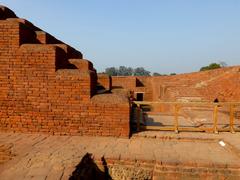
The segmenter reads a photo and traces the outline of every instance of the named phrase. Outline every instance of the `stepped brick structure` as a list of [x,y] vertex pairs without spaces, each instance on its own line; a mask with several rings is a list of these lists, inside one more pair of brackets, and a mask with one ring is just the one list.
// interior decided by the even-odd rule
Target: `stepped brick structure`
[[[130,105],[126,91],[134,91],[136,100],[153,101],[183,101],[212,102],[216,99],[222,102],[227,101],[240,101],[240,66],[229,67],[208,71],[169,76],[147,77],[110,77],[103,74],[97,74],[91,62],[84,59],[82,53],[76,50],[70,46],[58,40],[26,20],[18,18],[12,10],[0,5],[0,109],[0,131],[28,132],[43,132],[53,134],[68,135],[86,135],[119,136],[128,137],[130,133]],[[159,112],[159,107],[155,109]]]
[[[97,90],[97,75],[92,63],[84,59],[82,54],[68,45],[58,40],[49,34],[36,27],[28,21],[17,17],[14,12],[4,6],[0,6],[0,131],[27,132],[43,132],[52,134],[69,135],[85,135],[118,136],[129,137],[129,116],[130,112],[128,97],[112,93],[99,94]],[[111,80],[107,77],[102,77],[104,83],[103,86],[108,86],[109,91],[111,87]]]

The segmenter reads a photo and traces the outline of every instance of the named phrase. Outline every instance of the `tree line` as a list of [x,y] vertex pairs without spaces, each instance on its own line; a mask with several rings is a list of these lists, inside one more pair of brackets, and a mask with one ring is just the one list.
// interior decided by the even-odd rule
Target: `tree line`
[[131,67],[120,66],[119,68],[114,67],[110,67],[105,69],[105,73],[111,76],[150,76],[151,74],[151,72],[146,70],[142,67],[133,68]]
[[[151,72],[142,67],[139,67],[135,68],[123,66],[118,66],[120,67],[112,67],[106,68],[104,73],[109,75],[112,76],[151,76]],[[224,62],[220,62],[218,63],[211,63],[207,66],[205,66],[201,67],[199,71],[203,71],[215,69],[225,67],[228,65]],[[152,73],[152,76],[163,76],[172,75],[176,75],[176,73],[165,74],[157,73],[159,72],[156,72]]]

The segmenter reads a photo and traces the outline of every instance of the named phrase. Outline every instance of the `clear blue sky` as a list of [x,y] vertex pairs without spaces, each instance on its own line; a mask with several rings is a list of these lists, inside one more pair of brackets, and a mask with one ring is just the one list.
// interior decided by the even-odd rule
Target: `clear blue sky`
[[134,67],[141,66],[153,72],[166,73],[174,72],[179,73],[197,71],[199,68],[212,62],[224,61],[229,65],[235,65],[240,64],[240,0],[0,0],[0,4],[6,5],[10,8],[15,11],[18,16],[27,19],[39,27],[53,35],[59,39],[69,44],[82,52],[86,58],[92,61],[99,72],[104,70],[107,67],[124,65]]

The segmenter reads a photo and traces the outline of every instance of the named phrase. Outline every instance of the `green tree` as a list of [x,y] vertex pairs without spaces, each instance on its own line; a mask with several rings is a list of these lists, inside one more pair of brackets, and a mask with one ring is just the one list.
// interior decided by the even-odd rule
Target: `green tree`
[[105,69],[105,73],[109,75],[110,76],[117,76],[118,74],[118,69],[114,67],[110,67]]
[[133,69],[130,67],[120,66],[118,70],[118,75],[121,76],[132,76],[133,72]]
[[146,70],[142,67],[136,67],[138,68],[134,69],[134,75],[137,76],[150,76],[150,72]]
[[168,76],[168,74],[162,74],[155,72],[151,75],[154,76]]
[[105,69],[105,73],[111,76],[133,76],[131,75],[140,76],[150,76],[150,71],[145,70],[143,67],[138,67],[134,69],[130,67],[121,66],[118,68],[114,67],[110,67]]
[[162,76],[162,74],[155,72],[154,71],[153,76]]
[[212,63],[207,66],[204,66],[200,68],[200,71],[204,71],[209,70],[220,68],[222,67],[220,64],[216,63]]

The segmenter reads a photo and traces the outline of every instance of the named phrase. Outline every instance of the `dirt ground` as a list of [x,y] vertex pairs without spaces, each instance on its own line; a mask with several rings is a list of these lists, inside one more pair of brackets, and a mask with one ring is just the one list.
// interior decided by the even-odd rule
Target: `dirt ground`
[[210,168],[212,167],[231,168],[239,169],[240,155],[240,133],[233,134],[229,133],[210,134],[206,133],[182,133],[176,134],[172,132],[153,132],[142,132],[134,134],[130,139],[107,137],[94,137],[72,136],[53,136],[41,134],[28,134],[6,133],[0,133],[0,146],[6,146],[11,153],[11,158],[0,164],[0,174],[1,180],[37,179],[39,180],[48,179],[68,179],[74,170],[76,165],[80,162],[83,156],[87,153],[91,153],[95,159],[105,158],[107,162],[112,159],[123,161],[138,161],[151,162],[155,164],[159,163],[162,165],[168,164],[175,165],[199,167],[202,166]]

